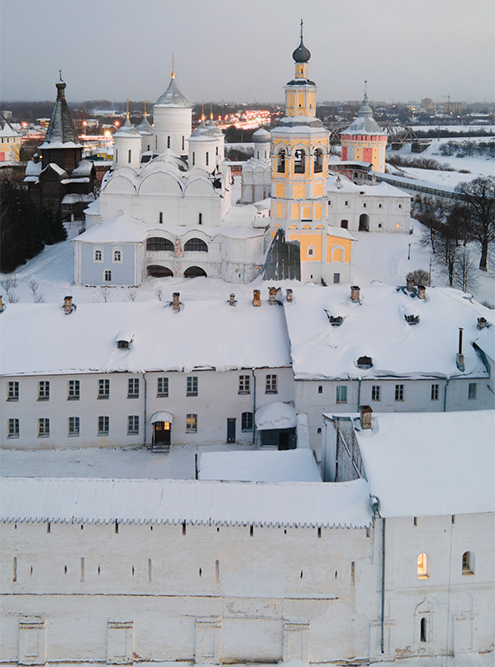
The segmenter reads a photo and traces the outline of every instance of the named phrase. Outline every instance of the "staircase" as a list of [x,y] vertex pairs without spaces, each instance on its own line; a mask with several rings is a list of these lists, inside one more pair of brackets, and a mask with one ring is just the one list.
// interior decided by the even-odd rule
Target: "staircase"
[[170,444],[168,443],[157,441],[159,442],[153,442],[151,448],[152,453],[167,454],[170,452]]

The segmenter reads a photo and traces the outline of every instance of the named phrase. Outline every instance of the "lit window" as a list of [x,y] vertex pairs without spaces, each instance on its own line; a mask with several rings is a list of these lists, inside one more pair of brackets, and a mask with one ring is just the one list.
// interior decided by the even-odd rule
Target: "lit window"
[[159,377],[157,381],[157,396],[162,397],[168,397],[169,389],[169,385],[168,378],[166,377]]
[[135,435],[139,433],[139,416],[135,415],[130,415],[132,416],[128,416],[128,431],[127,431],[129,435]]
[[250,376],[248,375],[240,375],[239,378],[239,386],[238,393],[241,394],[249,394],[250,392]]
[[98,399],[108,399],[110,396],[110,380],[106,379],[100,379],[98,382]]
[[94,250],[94,262],[102,262],[103,260],[103,253],[102,249],[97,248],[95,249]]
[[137,378],[132,378],[128,380],[128,398],[138,398],[139,396],[139,379]]
[[19,382],[15,381],[10,381],[8,384],[8,401],[18,401],[19,399]]
[[38,421],[38,437],[48,437],[50,433],[50,424],[49,419],[45,418],[39,418]]
[[19,419],[15,418],[12,418],[8,420],[8,437],[11,438],[18,438],[20,433],[19,423]]
[[374,385],[372,386],[371,395],[371,400],[374,401],[380,401],[381,399],[381,387],[378,385]]
[[186,396],[197,396],[198,394],[198,378],[195,376],[191,376],[187,377],[187,385]]
[[99,416],[98,419],[98,435],[108,435],[109,433],[109,417],[107,416]]
[[469,550],[463,554],[462,559],[462,575],[474,575],[474,555]]
[[186,419],[186,431],[191,432],[197,432],[197,414],[187,414]]
[[241,425],[241,430],[244,431],[252,431],[253,429],[253,413],[251,412],[243,412],[242,414]]
[[469,383],[468,388],[468,400],[476,400],[477,396],[477,383]]
[[111,281],[112,279],[112,275],[110,270],[105,270],[104,273],[104,281],[107,282]]
[[70,400],[79,400],[80,396],[80,381],[78,380],[71,380],[69,381],[68,382],[68,395],[67,399]]
[[337,386],[336,389],[336,403],[347,403],[347,387],[345,386]]
[[269,374],[266,376],[265,393],[278,393],[277,388],[277,375],[273,374]]
[[429,578],[429,556],[425,553],[423,553],[418,556],[417,561],[417,579],[425,579]]
[[404,400],[404,385],[402,384],[398,384],[396,385],[395,386],[395,402],[399,402]]
[[439,399],[439,384],[432,384],[431,387],[431,400],[434,401],[438,401]]
[[71,436],[79,436],[80,430],[80,421],[79,417],[69,417],[68,422],[68,435]]
[[113,252],[113,261],[114,263],[118,263],[122,262],[122,253],[121,249],[114,249]]
[[49,400],[50,394],[50,385],[49,381],[40,381],[38,384],[38,400]]

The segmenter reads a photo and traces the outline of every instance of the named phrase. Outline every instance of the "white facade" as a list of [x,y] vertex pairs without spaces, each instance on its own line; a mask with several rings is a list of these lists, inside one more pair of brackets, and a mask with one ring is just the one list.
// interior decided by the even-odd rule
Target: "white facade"
[[271,180],[272,176],[271,171],[271,134],[262,127],[253,134],[254,150],[254,156],[242,165],[242,192],[241,201],[247,203],[259,202],[270,197],[271,193]]

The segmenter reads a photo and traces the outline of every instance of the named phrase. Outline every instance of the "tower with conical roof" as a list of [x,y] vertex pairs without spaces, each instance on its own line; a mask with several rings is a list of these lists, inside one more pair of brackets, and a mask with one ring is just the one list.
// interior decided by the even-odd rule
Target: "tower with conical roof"
[[175,76],[174,57],[172,57],[172,68],[170,84],[165,92],[158,98],[153,107],[153,150],[160,154],[169,148],[178,155],[186,156],[188,152],[187,139],[191,136],[192,124],[192,106],[178,88]]
[[142,146],[142,136],[138,130],[131,124],[129,114],[129,101],[127,101],[127,105],[126,122],[113,134],[114,142],[114,146],[113,167],[120,167],[129,166],[137,169],[140,165]]
[[385,173],[385,157],[388,135],[380,127],[374,119],[372,114],[372,110],[369,104],[367,92],[366,81],[365,83],[365,92],[362,106],[359,110],[356,118],[353,122],[346,130],[341,133],[342,157],[342,161],[361,161],[373,164],[373,171]]

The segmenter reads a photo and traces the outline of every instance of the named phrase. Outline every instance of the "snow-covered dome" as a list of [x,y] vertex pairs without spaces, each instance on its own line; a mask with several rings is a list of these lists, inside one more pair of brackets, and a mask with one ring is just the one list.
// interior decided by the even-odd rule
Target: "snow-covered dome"
[[131,124],[129,117],[127,117],[125,122],[113,135],[114,139],[120,137],[140,136],[140,134],[136,128]]
[[385,134],[373,117],[371,108],[368,101],[367,92],[365,94],[362,105],[359,110],[356,118],[353,122],[344,132],[344,134],[359,134],[363,133],[377,135]]
[[255,132],[254,132],[252,136],[253,142],[258,143],[263,143],[270,142],[271,140],[271,136],[269,132],[262,127],[261,127]]
[[191,105],[184,95],[179,90],[174,76],[172,76],[170,83],[167,89],[156,101],[154,106],[165,106],[184,107],[189,108]]

